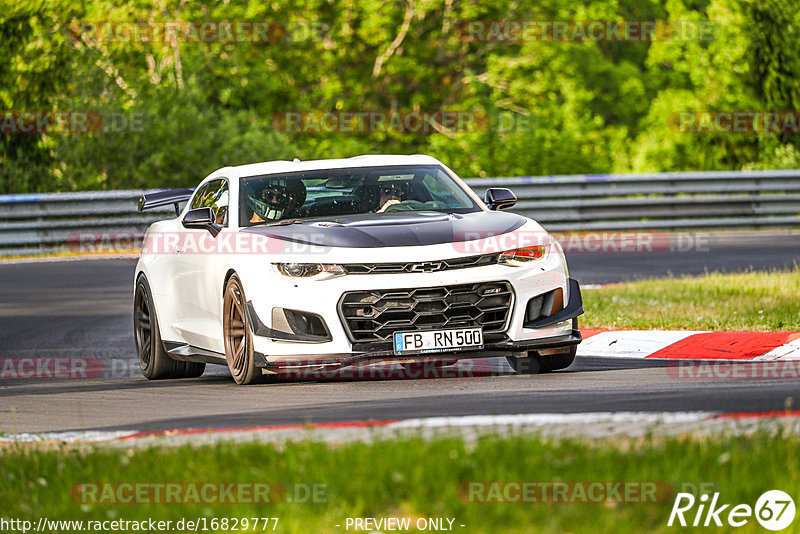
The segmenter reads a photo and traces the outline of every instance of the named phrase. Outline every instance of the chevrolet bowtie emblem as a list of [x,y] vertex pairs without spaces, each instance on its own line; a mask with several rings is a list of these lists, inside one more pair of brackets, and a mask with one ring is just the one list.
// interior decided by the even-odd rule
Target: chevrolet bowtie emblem
[[443,262],[424,262],[422,263],[414,264],[411,268],[411,272],[433,272],[441,270],[443,267]]

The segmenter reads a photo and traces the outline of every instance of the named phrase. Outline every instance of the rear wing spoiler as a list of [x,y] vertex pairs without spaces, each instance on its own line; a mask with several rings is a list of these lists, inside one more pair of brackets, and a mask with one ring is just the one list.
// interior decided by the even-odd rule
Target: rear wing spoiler
[[176,216],[180,214],[180,203],[190,199],[195,189],[174,189],[142,194],[138,204],[138,210],[142,211],[171,204],[175,206]]

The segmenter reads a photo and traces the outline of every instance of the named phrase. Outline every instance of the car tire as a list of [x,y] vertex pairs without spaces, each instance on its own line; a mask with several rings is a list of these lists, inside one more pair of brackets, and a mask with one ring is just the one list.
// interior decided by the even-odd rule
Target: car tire
[[545,356],[536,355],[535,357],[539,361],[540,373],[547,373],[558,370],[566,369],[573,363],[576,356],[577,344],[570,347],[569,351],[565,353]]
[[184,378],[195,378],[201,376],[205,369],[205,363],[174,360],[165,350],[161,337],[150,288],[146,278],[142,275],[137,280],[134,295],[134,335],[139,365],[144,376],[150,380]]
[[[544,356],[540,355],[535,351],[530,351],[527,357],[518,358],[516,357],[507,357],[510,366],[519,374],[540,374],[568,368],[575,360],[577,349],[577,345],[572,345],[567,352]],[[578,319],[573,317],[572,326],[574,330],[578,329]]]
[[240,279],[234,274],[229,279],[225,288],[223,306],[223,333],[225,345],[225,353],[228,367],[235,382],[243,385],[256,383],[262,381],[262,370],[255,366],[253,351],[253,338],[252,327],[246,313],[246,300]]
[[540,362],[535,352],[529,352],[527,357],[520,357],[508,356],[507,359],[508,363],[517,374],[537,374],[541,373]]

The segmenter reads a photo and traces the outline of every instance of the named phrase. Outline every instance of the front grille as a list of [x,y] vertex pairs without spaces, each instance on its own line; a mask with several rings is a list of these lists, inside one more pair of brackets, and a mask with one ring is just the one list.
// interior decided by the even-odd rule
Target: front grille
[[352,340],[356,343],[391,341],[393,332],[465,327],[482,327],[485,334],[500,333],[504,331],[510,313],[513,296],[510,284],[506,282],[485,282],[479,283],[422,288],[394,289],[346,292],[338,303],[341,317]]
[[421,262],[377,263],[362,263],[344,264],[342,265],[347,274],[375,274],[398,273],[425,272],[433,272],[445,270],[458,269],[496,264],[497,260],[498,254],[486,254],[482,255],[472,256],[437,261]]

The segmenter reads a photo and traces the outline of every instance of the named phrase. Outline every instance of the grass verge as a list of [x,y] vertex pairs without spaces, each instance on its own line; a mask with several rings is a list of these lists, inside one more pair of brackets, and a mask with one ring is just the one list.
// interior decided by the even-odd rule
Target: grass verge
[[[517,533],[540,532],[666,532],[674,493],[690,485],[721,492],[721,502],[753,504],[765,490],[781,489],[795,495],[800,483],[800,438],[795,435],[776,436],[764,434],[708,439],[681,439],[677,438],[591,442],[572,440],[545,440],[530,436],[487,437],[468,444],[459,439],[381,441],[369,444],[353,443],[337,446],[306,442],[280,447],[264,444],[223,444],[201,447],[75,450],[22,447],[0,451],[0,515],[6,518],[77,520],[139,520],[147,518],[176,521],[185,518],[279,517],[277,532],[344,532],[347,517],[411,517],[412,522],[421,517],[453,518],[455,532]],[[77,483],[133,483],[278,482],[291,489],[298,484],[323,484],[326,502],[265,504],[261,503],[110,504],[82,503],[71,492]],[[658,492],[658,502],[483,503],[468,503],[459,486],[470,481],[560,481],[659,482],[669,493]],[[740,532],[755,532],[759,527],[753,518]]]
[[582,317],[581,326],[589,328],[630,329],[686,329],[688,324],[695,330],[733,331],[800,331],[800,269],[789,271],[751,272],[732,274],[709,273],[702,276],[634,281],[583,292],[586,313]]

